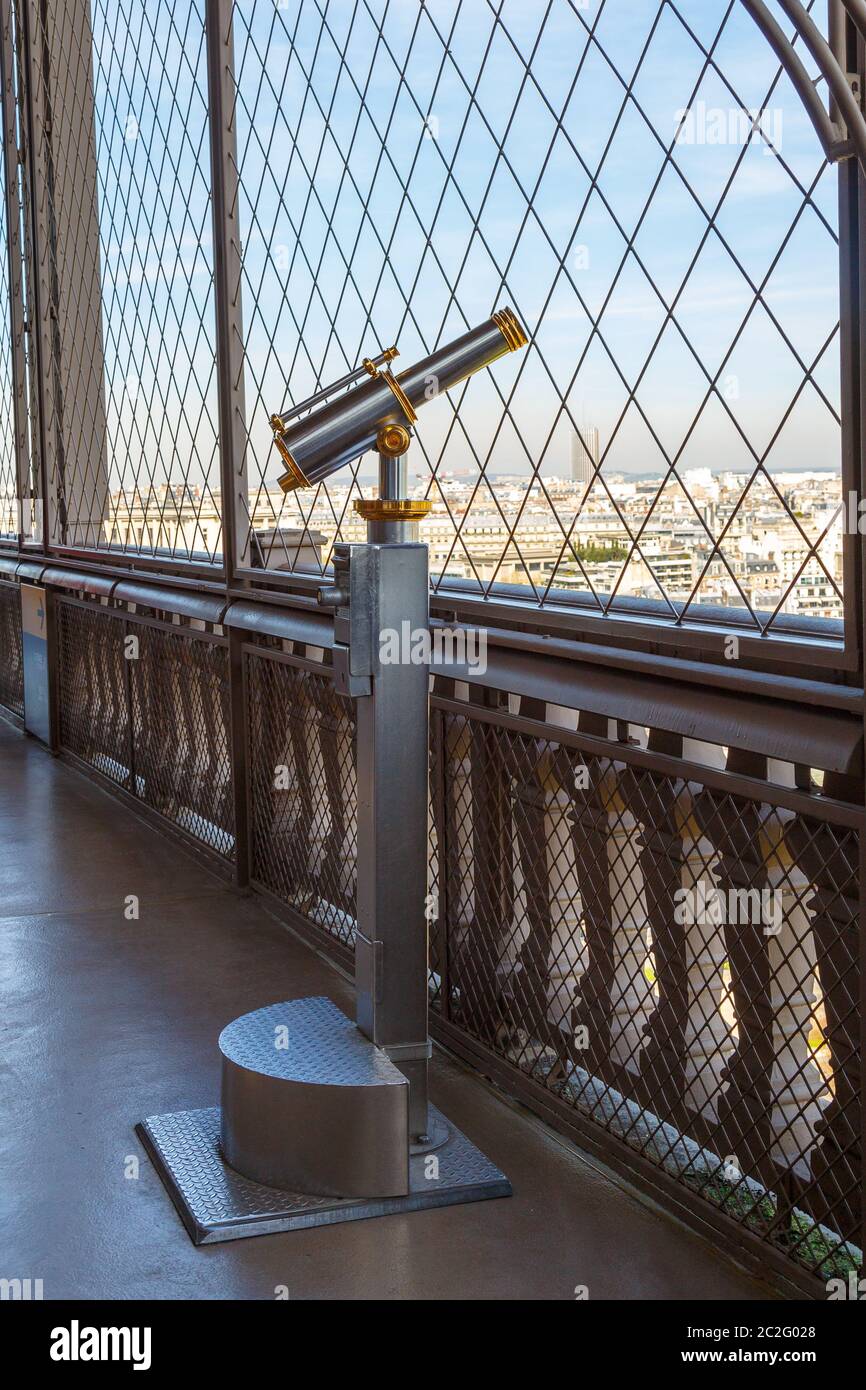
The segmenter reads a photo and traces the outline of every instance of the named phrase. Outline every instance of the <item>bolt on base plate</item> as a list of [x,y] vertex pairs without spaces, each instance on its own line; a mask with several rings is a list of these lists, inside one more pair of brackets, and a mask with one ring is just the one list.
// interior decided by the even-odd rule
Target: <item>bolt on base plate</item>
[[509,1196],[513,1193],[508,1179],[459,1131],[431,1106],[431,1124],[448,1126],[448,1140],[434,1151],[410,1156],[410,1192],[406,1196],[370,1199],[359,1198],[343,1199],[282,1191],[244,1178],[224,1162],[220,1149],[220,1111],[217,1107],[150,1117],[135,1127],[192,1240],[197,1245]]

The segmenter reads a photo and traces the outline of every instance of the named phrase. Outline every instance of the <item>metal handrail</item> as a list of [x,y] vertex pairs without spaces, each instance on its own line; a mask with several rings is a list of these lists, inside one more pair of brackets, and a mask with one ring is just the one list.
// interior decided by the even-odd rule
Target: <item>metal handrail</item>
[[[826,40],[799,0],[779,0],[780,5],[813,57],[829,87],[844,123],[844,128],[831,119],[802,61],[782,28],[768,10],[763,0],[741,0],[776,54],[805,106],[828,161],[835,162],[855,155],[866,174],[866,121],[844,72]],[[846,10],[858,28],[866,27],[866,0],[841,0]]]

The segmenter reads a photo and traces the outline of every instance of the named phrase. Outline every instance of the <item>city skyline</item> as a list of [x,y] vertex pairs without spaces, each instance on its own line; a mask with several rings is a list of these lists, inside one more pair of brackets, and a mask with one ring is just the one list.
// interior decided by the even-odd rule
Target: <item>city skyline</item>
[[[531,480],[519,475],[499,475],[496,501],[480,502],[471,478],[443,475],[420,536],[429,546],[431,573],[439,579],[455,578],[473,582],[481,593],[494,582],[524,584],[539,596],[569,592],[595,596],[602,605],[609,596],[731,608],[830,619],[842,618],[843,543],[848,519],[842,506],[841,476],[814,469],[764,476],[697,468],[680,480],[640,479],[624,474],[606,476],[604,492],[567,477]],[[255,562],[270,569],[324,570],[336,539],[357,543],[365,538],[365,525],[351,508],[354,484],[338,478],[304,506],[296,493],[280,527],[273,525],[273,509],[283,506],[280,490],[261,498],[251,518],[257,539]],[[219,546],[219,508],[205,508],[201,494],[181,484],[162,486],[161,494],[115,499],[115,515],[125,515],[125,524],[111,528],[112,543],[134,547],[156,545]],[[427,489],[415,482],[411,493],[421,497]]]

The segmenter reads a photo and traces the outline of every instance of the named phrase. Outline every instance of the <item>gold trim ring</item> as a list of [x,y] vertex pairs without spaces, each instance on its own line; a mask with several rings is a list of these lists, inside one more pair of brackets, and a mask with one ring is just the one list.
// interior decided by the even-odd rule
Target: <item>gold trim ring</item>
[[510,351],[516,351],[527,345],[529,340],[517,317],[508,306],[493,314],[493,320],[501,331]]
[[298,488],[308,488],[312,486],[281,438],[275,435],[274,442],[276,447],[287,467],[287,471],[279,477],[278,484],[283,492],[287,493]]
[[380,378],[388,384],[411,426],[417,422],[417,415],[412,404],[400,384],[389,370],[380,374]]
[[400,520],[404,521],[419,520],[427,516],[432,508],[432,500],[384,499],[357,499],[354,504],[354,509],[364,520],[373,521]]

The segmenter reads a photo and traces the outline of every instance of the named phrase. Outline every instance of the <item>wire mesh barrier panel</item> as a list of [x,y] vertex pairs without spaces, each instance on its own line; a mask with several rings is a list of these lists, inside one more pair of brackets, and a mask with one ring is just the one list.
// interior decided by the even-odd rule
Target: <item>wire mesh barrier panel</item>
[[[284,651],[282,643],[248,645],[244,654],[250,767],[251,838],[251,878],[324,934],[324,938],[353,949],[356,931],[357,833],[356,729],[354,703],[335,692],[329,669]],[[430,856],[426,913],[430,927],[430,1000],[437,996],[441,977],[436,916],[431,910],[437,894],[437,835],[430,801]]]
[[61,746],[112,782],[130,791],[134,790],[130,733],[128,675],[124,654],[125,618],[99,608],[59,601],[56,606],[59,701],[59,737]]
[[9,227],[6,198],[0,198],[0,537],[16,538],[22,527],[16,444],[16,431],[14,414],[15,392],[13,377],[13,321],[9,271],[10,265]]
[[247,647],[245,658],[250,758],[252,879],[345,946],[353,944],[355,931],[356,845],[355,715],[353,703],[336,694],[329,673],[294,664],[279,648]]
[[627,745],[604,756],[586,751],[578,735],[543,735],[518,719],[501,728],[496,715],[446,710],[437,716],[437,736],[444,765],[438,827],[442,853],[437,905],[444,971],[439,1007],[445,1019],[528,1084],[520,1094],[541,1093],[674,1178],[691,1200],[703,1201],[823,1280],[861,1267],[862,1138],[860,1117],[858,832],[848,824],[776,805],[769,784],[765,801],[726,791],[724,773],[706,784],[656,772]]
[[137,657],[129,663],[132,701],[132,738],[137,796],[223,857],[231,858],[234,844],[232,776],[228,750],[229,707],[228,652],[226,643],[200,635],[195,638],[146,625],[133,630],[139,642]]
[[127,612],[62,599],[57,603],[60,728],[60,746],[170,821],[193,840],[226,860],[234,856],[234,821],[231,766],[228,751],[228,650],[224,639],[198,632],[132,618]]
[[578,600],[584,613],[637,612],[663,622],[701,622],[701,605],[723,606],[747,630],[770,633],[794,615],[841,619],[844,551],[839,382],[837,181],[795,92],[741,5],[578,5],[441,1],[403,8],[368,0],[336,6],[251,0],[233,7],[250,489],[249,528],[259,534],[264,562],[272,569],[322,569],[335,539],[364,538],[351,504],[374,479],[368,459],[347,477],[282,497],[269,447],[268,416],[288,395],[295,402],[395,340],[407,365],[509,300],[533,337],[529,351],[457,391],[419,425],[414,491],[436,504],[425,529],[437,589],[485,596],[505,582],[541,607]]
[[[769,781],[762,800],[731,791],[722,751],[703,744],[705,779],[659,773],[635,738],[603,755],[584,751],[581,737],[513,717],[436,699],[432,724],[430,860],[426,913],[430,927],[430,1002],[451,1046],[463,1039],[476,1066],[499,1061],[498,1079],[550,1117],[550,1103],[624,1153],[635,1154],[680,1186],[684,1203],[720,1215],[818,1279],[844,1276],[861,1265],[862,1138],[860,1117],[858,811],[834,800],[832,779],[824,778],[826,797],[795,792],[779,802]],[[312,672],[281,651],[247,648],[254,879],[295,910],[322,943],[352,944],[355,927],[355,794],[351,705],[335,694],[327,672]]]
[[211,214],[203,0],[136,0],[124,5],[102,0],[67,0],[50,6],[22,5],[31,62],[26,75],[32,106],[33,148],[28,170],[35,198],[37,258],[33,292],[39,296],[44,369],[41,387],[48,466],[49,539],[58,546],[161,552],[166,560],[213,560],[221,551],[217,444]]
[[24,703],[20,593],[18,586],[0,581],[0,704],[23,719]]

